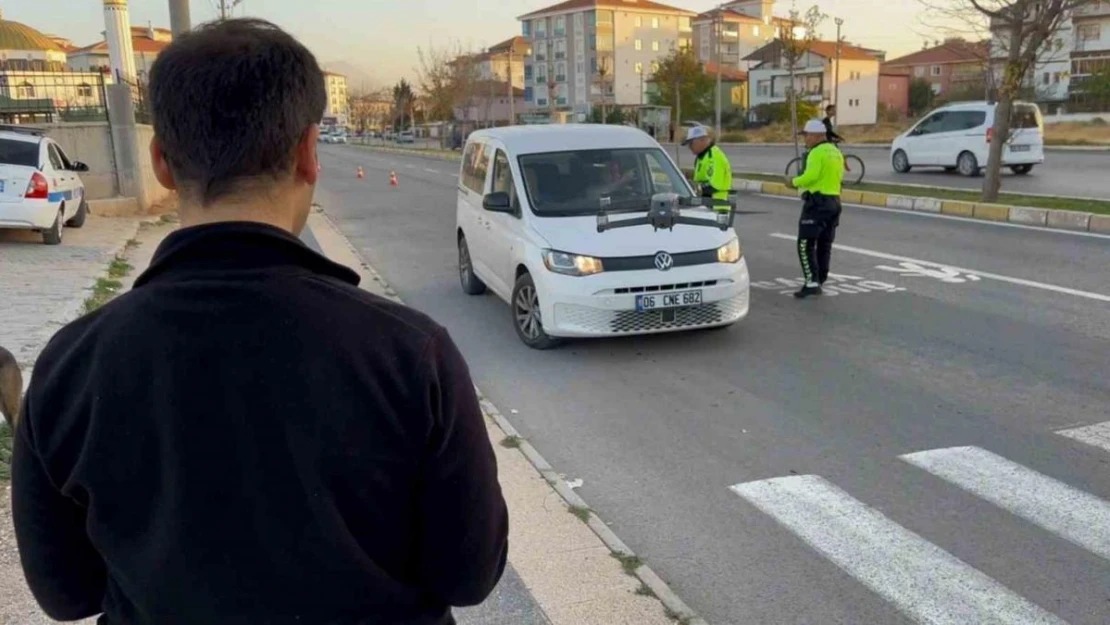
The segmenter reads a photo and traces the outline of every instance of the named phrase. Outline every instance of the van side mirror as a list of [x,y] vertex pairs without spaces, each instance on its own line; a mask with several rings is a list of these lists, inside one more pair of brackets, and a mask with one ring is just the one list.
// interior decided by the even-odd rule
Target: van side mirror
[[484,209],[491,212],[506,213],[514,213],[515,209],[513,208],[510,196],[507,192],[499,191],[490,193],[484,196],[482,205]]
[[71,164],[70,170],[77,172],[88,172],[89,169],[88,165],[80,161],[71,161],[70,166]]

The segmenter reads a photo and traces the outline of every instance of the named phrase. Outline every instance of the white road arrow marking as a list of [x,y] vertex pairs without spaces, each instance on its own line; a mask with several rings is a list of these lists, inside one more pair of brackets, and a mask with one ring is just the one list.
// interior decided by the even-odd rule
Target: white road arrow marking
[[979,276],[962,272],[957,268],[942,266],[927,267],[918,263],[905,261],[900,263],[897,267],[885,265],[880,265],[875,268],[896,273],[904,277],[927,277],[936,279],[946,283],[955,283],[976,282],[980,280]]

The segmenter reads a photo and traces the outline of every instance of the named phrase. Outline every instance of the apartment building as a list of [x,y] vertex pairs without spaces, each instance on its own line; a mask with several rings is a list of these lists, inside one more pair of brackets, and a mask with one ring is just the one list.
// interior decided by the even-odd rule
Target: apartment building
[[[136,74],[141,79],[145,79],[161,51],[172,42],[171,30],[149,26],[131,26],[132,45]],[[76,71],[99,71],[108,72],[110,67],[110,58],[108,44],[102,40],[88,46],[71,50],[67,54],[67,61],[70,68]]]
[[[697,15],[693,21],[695,51],[702,64],[720,62],[723,67],[744,71],[750,69],[751,63],[743,59],[777,38],[780,28],[791,23],[787,19],[774,16],[772,11],[775,0],[738,0]],[[716,58],[718,46],[720,59]]]
[[[1025,76],[1025,86],[1032,90],[1032,98],[1044,109],[1050,113],[1054,113],[1066,107],[1071,91],[1071,55],[1077,45],[1072,19],[1066,19],[1049,40],[1039,55],[1037,61]],[[992,20],[990,24],[991,37],[990,44],[991,61],[986,83],[993,93],[1005,69],[1005,62],[1008,56],[1009,30]]]
[[1083,81],[1095,73],[1110,71],[1110,0],[1092,0],[1087,4],[1076,10],[1072,17],[1074,38],[1074,44],[1069,56],[1069,99],[1071,104],[1084,109]]
[[347,80],[345,76],[337,73],[324,71],[327,96],[327,102],[324,117],[329,125],[347,126],[349,122],[350,102],[347,87]]
[[929,82],[934,94],[943,97],[953,93],[967,93],[978,92],[985,98],[985,83],[987,64],[990,52],[990,41],[969,42],[961,38],[950,38],[939,44],[886,62],[882,68],[884,73],[906,73],[913,79]]
[[595,105],[634,105],[644,102],[645,85],[662,60],[674,50],[692,48],[692,21],[696,13],[649,0],[568,0],[519,17],[523,36],[532,40],[532,53],[524,58],[525,100],[538,109],[568,110],[587,116]]
[[531,53],[532,45],[530,39],[522,36],[516,36],[490,47],[482,54],[476,56],[478,78],[483,81],[510,81],[514,88],[521,89],[525,88],[524,70],[525,60]]
[[[876,124],[879,89],[880,52],[848,44],[837,45],[835,41],[817,41],[812,43],[808,52],[799,60],[795,69],[794,88],[798,98],[822,107],[837,98],[837,123],[845,125]],[[753,108],[766,104],[787,102],[790,84],[790,70],[783,56],[783,43],[776,39],[743,59],[754,64],[748,75],[751,88],[750,103]]]

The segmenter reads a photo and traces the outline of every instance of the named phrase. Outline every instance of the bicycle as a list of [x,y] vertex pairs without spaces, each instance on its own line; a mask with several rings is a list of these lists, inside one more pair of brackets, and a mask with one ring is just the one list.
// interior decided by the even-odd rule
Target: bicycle
[[[843,184],[850,186],[860,184],[864,178],[865,172],[865,166],[862,160],[856,155],[844,153],[845,173]],[[785,177],[791,178],[801,175],[803,170],[807,152],[804,150],[802,156],[796,157],[789,162],[785,171]]]

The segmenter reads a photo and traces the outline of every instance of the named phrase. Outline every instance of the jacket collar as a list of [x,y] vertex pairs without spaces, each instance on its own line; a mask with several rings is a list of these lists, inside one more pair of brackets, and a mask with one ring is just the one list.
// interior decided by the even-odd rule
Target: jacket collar
[[700,159],[709,154],[716,145],[714,141],[711,141],[704,150],[696,155],[696,159]]
[[271,269],[281,267],[291,267],[329,276],[356,286],[360,281],[358,274],[349,268],[334,262],[315,252],[290,233],[273,226],[252,222],[225,222],[183,228],[172,233],[164,239],[155,252],[150,265],[135,281],[135,287],[181,274],[212,271],[218,272]]

